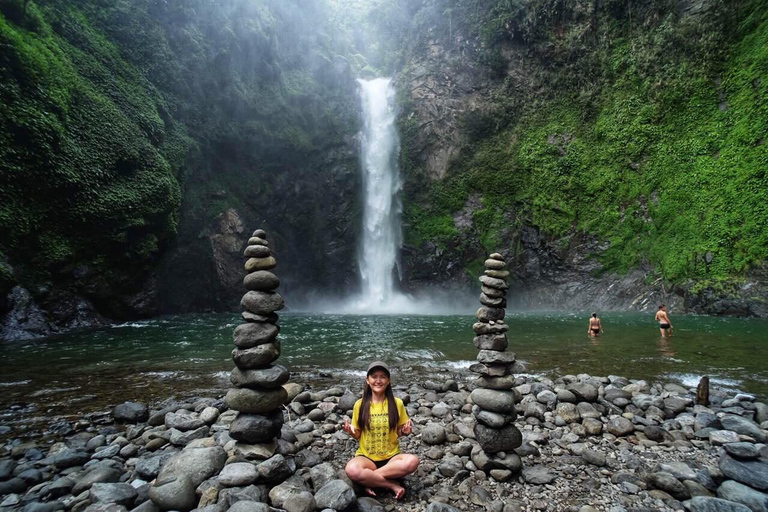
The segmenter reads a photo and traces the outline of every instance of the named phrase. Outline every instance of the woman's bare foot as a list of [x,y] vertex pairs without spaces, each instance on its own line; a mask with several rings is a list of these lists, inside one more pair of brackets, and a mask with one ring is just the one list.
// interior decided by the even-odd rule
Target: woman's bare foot
[[404,487],[400,486],[395,486],[391,489],[395,493],[395,497],[397,501],[403,499],[406,493],[406,489]]
[[366,494],[370,495],[368,496],[376,497],[377,495],[373,489],[368,487],[366,487],[365,490]]

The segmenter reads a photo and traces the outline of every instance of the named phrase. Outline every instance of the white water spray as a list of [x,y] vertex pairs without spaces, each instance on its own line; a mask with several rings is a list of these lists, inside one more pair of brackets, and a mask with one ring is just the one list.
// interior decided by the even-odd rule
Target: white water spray
[[399,194],[401,187],[397,164],[399,141],[396,129],[395,92],[388,77],[369,80],[359,80],[364,119],[364,131],[362,145],[362,161],[364,196],[364,205],[362,243],[359,255],[362,289],[361,306],[376,309],[384,309],[397,294],[394,288],[395,270],[399,272],[398,257],[401,241],[400,219],[401,205]]

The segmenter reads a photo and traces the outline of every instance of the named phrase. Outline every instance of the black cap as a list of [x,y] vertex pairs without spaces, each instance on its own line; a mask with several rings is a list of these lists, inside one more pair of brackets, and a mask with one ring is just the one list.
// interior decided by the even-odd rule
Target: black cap
[[378,368],[384,370],[389,377],[390,375],[390,371],[387,365],[387,364],[382,361],[374,361],[369,365],[367,370],[366,375],[369,375],[373,370]]

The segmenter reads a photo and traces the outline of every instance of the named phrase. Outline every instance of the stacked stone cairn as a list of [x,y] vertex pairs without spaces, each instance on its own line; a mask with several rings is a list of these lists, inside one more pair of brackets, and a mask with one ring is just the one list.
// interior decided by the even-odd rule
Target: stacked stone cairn
[[234,330],[234,342],[236,346],[232,353],[236,367],[231,373],[231,381],[234,387],[228,391],[225,400],[228,407],[240,413],[230,426],[230,436],[238,442],[239,452],[253,459],[267,459],[275,453],[283,422],[282,406],[287,400],[287,392],[282,386],[289,379],[289,371],[283,366],[274,364],[280,354],[278,315],[274,313],[284,307],[283,297],[276,291],[280,281],[271,271],[277,263],[268,245],[266,231],[259,229],[254,232],[244,253],[246,259],[244,284],[248,291],[241,300],[244,322]]
[[473,450],[471,456],[475,465],[498,481],[506,481],[518,474],[522,467],[522,461],[514,450],[522,444],[522,433],[515,427],[516,411],[515,377],[513,373],[515,366],[515,354],[506,351],[508,344],[506,333],[510,327],[504,323],[508,272],[503,257],[495,252],[485,262],[485,275],[481,276],[482,290],[480,301],[482,305],[475,314],[479,321],[472,326],[475,333],[474,344],[479,350],[476,363],[470,366],[470,370],[478,374],[471,396],[473,407],[472,411],[476,422],[474,431],[478,444]]

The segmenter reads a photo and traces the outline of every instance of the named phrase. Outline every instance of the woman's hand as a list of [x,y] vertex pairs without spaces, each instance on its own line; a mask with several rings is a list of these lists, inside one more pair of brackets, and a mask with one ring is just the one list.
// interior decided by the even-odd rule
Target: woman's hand
[[413,424],[411,419],[410,418],[407,422],[400,427],[400,435],[408,435],[412,433]]
[[353,424],[350,423],[350,419],[347,417],[342,427],[344,431],[356,439],[360,438],[359,437]]

